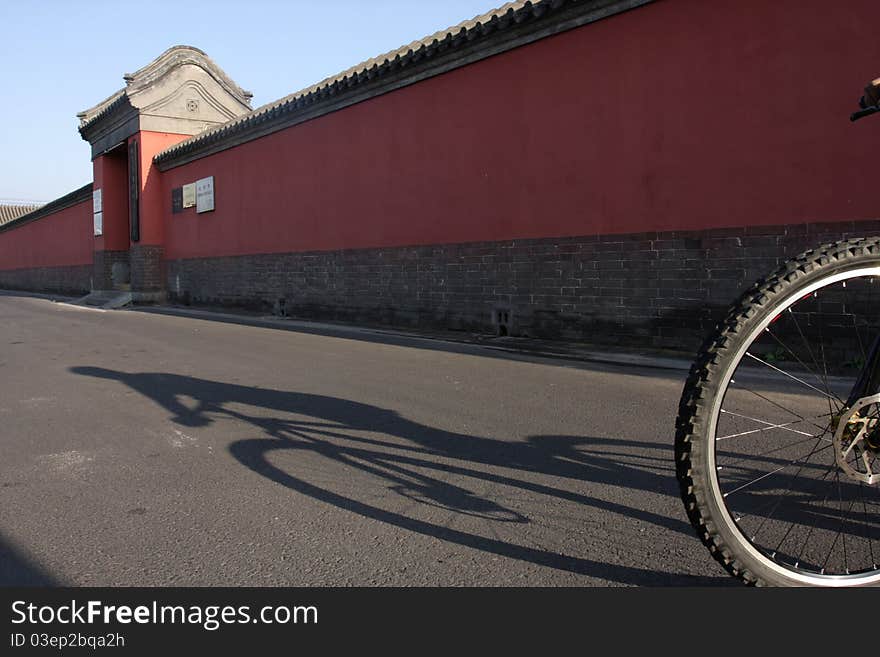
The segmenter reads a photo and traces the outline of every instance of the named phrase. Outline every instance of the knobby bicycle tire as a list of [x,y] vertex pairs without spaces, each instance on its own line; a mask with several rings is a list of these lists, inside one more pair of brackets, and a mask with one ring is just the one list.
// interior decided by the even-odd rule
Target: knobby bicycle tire
[[[716,462],[717,428],[727,390],[733,382],[733,376],[749,351],[750,343],[761,335],[804,291],[822,289],[830,281],[842,280],[845,288],[847,278],[863,272],[880,272],[880,237],[845,240],[827,244],[807,251],[787,262],[767,278],[759,280],[742,295],[703,344],[690,370],[681,396],[676,423],[675,454],[676,473],[687,515],[697,534],[717,561],[732,575],[751,585],[878,585],[880,574],[875,563],[858,576],[827,577],[823,570],[808,576],[790,565],[780,564],[752,544],[745,532],[741,531],[721,492]],[[840,473],[835,473],[840,488]]]

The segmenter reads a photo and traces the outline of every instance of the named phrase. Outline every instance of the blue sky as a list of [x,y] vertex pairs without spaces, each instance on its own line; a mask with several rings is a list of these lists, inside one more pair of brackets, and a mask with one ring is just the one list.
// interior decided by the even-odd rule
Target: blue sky
[[212,0],[145,1],[61,0],[0,0],[0,24],[4,27],[0,45],[0,199],[49,201],[92,181],[89,145],[78,136],[76,113],[90,107],[125,85],[122,74],[139,69],[175,43],[200,47],[243,88],[254,92],[253,107],[270,102],[366,59],[502,5],[504,0],[327,0],[318,3],[313,0]]

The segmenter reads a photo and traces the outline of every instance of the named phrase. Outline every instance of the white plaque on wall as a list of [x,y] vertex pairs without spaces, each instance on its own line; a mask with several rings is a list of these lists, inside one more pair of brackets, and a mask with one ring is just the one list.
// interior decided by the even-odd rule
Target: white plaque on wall
[[196,212],[199,213],[215,210],[214,191],[214,182],[213,175],[196,181]]
[[182,185],[182,208],[189,208],[196,205],[196,184],[193,183]]
[[94,236],[101,236],[103,232],[102,192],[102,189],[93,189],[93,208],[94,230]]

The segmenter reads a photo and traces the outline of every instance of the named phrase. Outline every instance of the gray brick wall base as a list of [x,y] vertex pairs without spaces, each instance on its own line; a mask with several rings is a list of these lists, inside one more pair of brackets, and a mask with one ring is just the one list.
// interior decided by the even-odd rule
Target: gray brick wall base
[[108,250],[94,251],[92,289],[95,290],[110,290],[114,289],[114,283],[112,275],[113,269],[113,265],[119,263],[128,266],[129,262],[129,254],[128,250],[118,251]]
[[0,270],[0,289],[39,292],[51,292],[74,296],[87,294],[92,288],[93,269],[92,265],[83,265],[79,266],[70,266],[7,270]]
[[[165,270],[163,258],[164,250],[162,246],[137,244],[132,246],[130,250],[131,284],[132,292],[147,293],[159,293],[164,292]],[[151,295],[146,294],[142,297],[145,299]],[[153,295],[159,298],[163,295]]]
[[414,327],[454,329],[583,341],[599,344],[694,350],[728,306],[751,283],[810,246],[850,236],[880,234],[880,221],[851,222],[590,236],[370,249],[173,260],[166,262],[168,298],[177,303],[241,307],[298,317]]

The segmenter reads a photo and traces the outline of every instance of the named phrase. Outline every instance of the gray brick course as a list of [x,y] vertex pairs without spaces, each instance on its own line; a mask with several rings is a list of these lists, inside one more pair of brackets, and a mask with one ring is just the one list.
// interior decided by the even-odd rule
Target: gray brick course
[[733,299],[759,277],[770,272],[789,257],[820,242],[880,232],[880,221],[775,226],[506,241],[307,253],[274,254],[168,261],[167,287],[172,300],[184,303],[244,307],[268,312],[279,307],[282,298],[286,315],[308,318],[495,332],[494,311],[501,306],[513,312],[512,333],[544,338],[562,338],[609,344],[694,349]]
[[0,289],[39,292],[51,292],[73,296],[87,294],[91,289],[91,284],[93,273],[92,265],[49,267],[42,268],[7,270],[0,270]]

